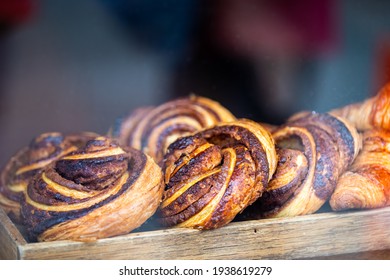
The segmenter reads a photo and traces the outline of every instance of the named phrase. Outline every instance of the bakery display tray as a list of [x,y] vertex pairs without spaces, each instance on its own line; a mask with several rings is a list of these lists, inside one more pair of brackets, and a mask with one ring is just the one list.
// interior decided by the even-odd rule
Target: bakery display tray
[[[62,241],[29,243],[18,228],[0,208],[0,259],[145,259],[286,259],[327,258],[338,255],[351,256],[357,256],[363,258],[377,258],[390,257],[390,207],[378,209],[341,212],[326,212],[290,218],[278,218],[233,222],[226,226],[215,230],[200,231],[194,229],[176,228],[162,229],[130,233],[126,235],[86,243],[70,241]],[[380,252],[378,256],[374,254],[358,254],[362,252]]]

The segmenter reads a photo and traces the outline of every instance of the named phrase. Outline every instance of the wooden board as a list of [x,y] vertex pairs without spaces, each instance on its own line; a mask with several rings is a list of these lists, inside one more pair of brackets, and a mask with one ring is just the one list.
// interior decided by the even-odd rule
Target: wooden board
[[0,208],[0,258],[5,259],[308,259],[345,258],[349,259],[358,258],[390,258],[390,206],[388,208],[340,213],[329,212],[291,218],[282,218],[235,222],[219,229],[204,231],[189,229],[174,228],[132,233],[122,236],[104,239],[90,243],[63,241],[32,243],[28,243],[18,229]]

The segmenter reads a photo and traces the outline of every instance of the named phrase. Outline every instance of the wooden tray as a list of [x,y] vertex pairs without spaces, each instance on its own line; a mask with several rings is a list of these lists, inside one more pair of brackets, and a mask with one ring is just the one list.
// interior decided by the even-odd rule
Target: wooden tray
[[[105,239],[89,243],[62,241],[34,243],[28,243],[21,233],[0,208],[0,258],[5,259],[296,259],[313,258],[317,259],[330,258],[360,258],[390,258],[390,207],[380,209],[337,213],[329,212],[291,218],[282,218],[234,222],[217,230],[202,231],[187,229],[175,228],[131,233],[123,236]],[[374,251],[374,253],[363,253],[368,251]]]

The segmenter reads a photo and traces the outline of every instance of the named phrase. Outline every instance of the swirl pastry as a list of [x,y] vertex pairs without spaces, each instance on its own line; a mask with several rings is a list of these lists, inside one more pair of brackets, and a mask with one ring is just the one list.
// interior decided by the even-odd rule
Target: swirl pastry
[[131,148],[122,148],[108,138],[100,137],[88,142],[84,147],[61,158],[36,175],[28,186],[25,201],[22,205],[22,213],[30,239],[39,241],[66,240],[91,241],[102,238],[125,234],[138,227],[154,214],[161,200],[164,187],[161,169],[151,158],[141,152]]
[[276,143],[279,159],[277,168],[274,175],[262,197],[257,200],[250,209],[253,217],[285,217],[309,214],[316,212],[329,198],[335,189],[338,178],[352,163],[359,151],[361,144],[361,139],[355,128],[346,121],[327,114],[305,112],[295,116],[272,134]]
[[163,225],[203,229],[210,229],[220,227],[230,222],[239,213],[258,198],[262,193],[275,170],[277,162],[274,142],[269,132],[257,123],[243,119],[228,123],[222,123],[193,135],[181,138],[170,145],[164,159],[165,189],[162,202],[159,209],[159,217]]
[[20,223],[20,203],[23,197],[27,185],[33,176],[40,170],[48,165],[55,160],[62,156],[75,150],[80,145],[93,137],[96,137],[96,134],[90,133],[83,133],[65,136],[57,132],[51,132],[42,134],[33,139],[29,146],[25,147],[18,152],[10,159],[2,171],[0,177],[0,205],[14,221]]
[[213,126],[220,122],[226,122],[235,120],[235,118],[228,110],[218,103],[205,97],[195,96],[190,97],[174,100],[153,108],[151,107],[141,108],[135,111],[127,117],[119,121],[113,130],[112,135],[119,140],[120,145],[128,145],[134,148],[142,151],[154,158],[160,165],[168,146],[178,138],[182,137]]
[[333,210],[338,211],[349,209],[363,209],[384,207],[390,205],[390,140],[390,132],[382,129],[366,130],[363,135],[363,148],[352,165],[349,170],[342,175],[339,180],[336,188],[330,199],[330,205]]
[[379,91],[377,95],[366,100],[360,103],[351,104],[341,108],[331,111],[332,114],[338,116],[348,119],[351,123],[357,127],[357,129],[362,131],[367,129],[380,128],[390,130],[390,83],[388,83]]

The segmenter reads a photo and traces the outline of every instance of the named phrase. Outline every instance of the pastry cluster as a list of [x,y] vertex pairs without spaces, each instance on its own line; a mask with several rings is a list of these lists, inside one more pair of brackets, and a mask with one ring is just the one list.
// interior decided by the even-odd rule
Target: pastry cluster
[[390,204],[390,160],[390,83],[375,96],[359,104],[352,104],[327,113],[305,112],[298,113],[279,126],[237,118],[219,103],[204,97],[191,96],[170,101],[158,106],[141,108],[118,120],[106,135],[84,132],[66,135],[57,132],[45,133],[36,137],[31,143],[13,156],[0,173],[0,205],[13,221],[24,226],[30,241],[74,240],[90,241],[129,233],[150,220],[162,227],[183,227],[201,229],[214,229],[225,225],[241,215],[253,219],[296,216],[316,213],[327,201],[334,211],[383,207]]

